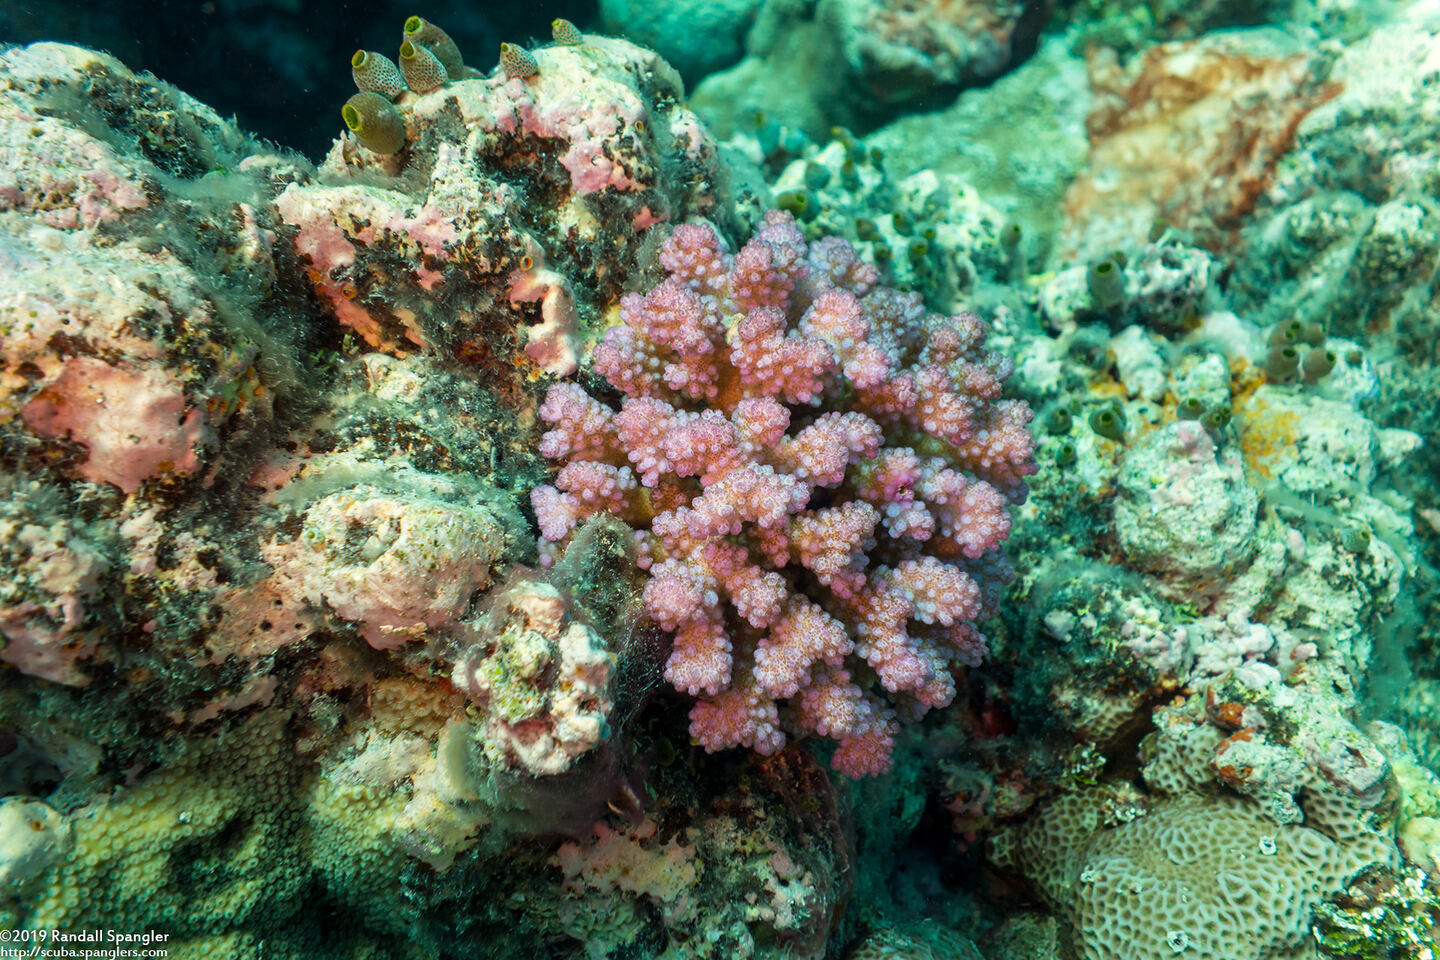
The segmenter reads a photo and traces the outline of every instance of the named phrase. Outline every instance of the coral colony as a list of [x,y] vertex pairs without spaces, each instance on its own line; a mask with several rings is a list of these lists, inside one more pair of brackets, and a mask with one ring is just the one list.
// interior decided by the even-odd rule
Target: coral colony
[[[647,612],[675,638],[664,673],[677,690],[700,697],[691,713],[690,734],[708,750],[744,745],[768,755],[786,744],[785,728],[840,741],[831,763],[853,777],[887,770],[898,716],[914,719],[955,699],[951,663],[978,664],[986,643],[972,622],[990,614],[1009,568],[996,552],[1010,530],[1006,497],[1024,500],[1023,477],[1033,472],[1028,406],[999,398],[1013,364],[984,347],[985,328],[973,314],[946,318],[927,313],[917,296],[877,286],[878,271],[834,237],[808,245],[790,216],[772,211],[751,240],[731,258],[709,226],[678,226],[659,253],[668,278],[648,292],[621,299],[620,320],[594,349],[594,369],[626,397],[617,413],[569,383],[551,387],[539,415],[554,427],[541,438],[540,451],[563,465],[555,481],[531,494],[543,540],[563,543],[580,520],[605,510],[637,527]],[[853,666],[863,661],[873,673],[875,692],[857,685]]]
[[56,43],[0,47],[0,929],[19,946],[161,945],[172,958],[975,960],[1424,960],[1440,926],[1440,605],[1436,374],[1440,16],[1423,1],[1339,14],[1323,2],[1237,14],[1229,4],[1060,5],[1043,24],[1023,5],[854,0],[600,0],[593,22],[552,21],[553,43],[512,36],[476,58],[473,21],[404,20],[395,50],[355,52],[341,133],[319,165],[251,135],[186,94],[103,53]]

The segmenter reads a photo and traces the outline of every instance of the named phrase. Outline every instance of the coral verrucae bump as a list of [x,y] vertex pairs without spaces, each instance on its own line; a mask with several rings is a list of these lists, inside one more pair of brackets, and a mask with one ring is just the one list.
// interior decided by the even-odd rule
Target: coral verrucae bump
[[593,368],[626,396],[616,413],[572,382],[552,386],[540,413],[554,427],[542,439],[541,453],[563,464],[554,482],[531,494],[544,540],[557,552],[583,517],[610,510],[635,527],[650,578],[644,594],[647,612],[675,637],[665,674],[677,689],[699,698],[691,711],[691,733],[708,751],[743,745],[770,754],[795,733],[840,741],[831,763],[853,777],[887,770],[898,722],[949,704],[956,692],[951,668],[978,663],[986,644],[973,622],[988,616],[1010,569],[999,549],[1011,529],[1006,503],[1024,500],[1024,477],[1034,472],[1027,404],[1000,398],[1012,362],[985,347],[986,328],[974,314],[943,317],[927,313],[918,296],[877,286],[878,273],[838,237],[807,244],[790,215],[772,210],[753,239],[731,257],[708,225],[679,225],[661,251],[668,277],[647,293],[629,295],[593,356]]

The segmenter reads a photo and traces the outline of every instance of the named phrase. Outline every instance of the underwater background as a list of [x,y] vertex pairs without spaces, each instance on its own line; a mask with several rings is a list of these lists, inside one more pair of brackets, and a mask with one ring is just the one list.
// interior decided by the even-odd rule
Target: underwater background
[[1436,956],[1440,864],[1440,0],[1033,0],[595,0],[550,4],[7,2],[0,11],[0,955],[216,958],[810,958],[814,960],[1423,960]]

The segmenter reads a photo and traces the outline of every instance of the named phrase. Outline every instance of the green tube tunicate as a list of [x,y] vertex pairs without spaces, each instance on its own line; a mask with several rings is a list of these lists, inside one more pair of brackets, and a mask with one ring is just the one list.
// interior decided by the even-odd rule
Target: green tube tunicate
[[[761,154],[765,157],[770,157],[779,151],[783,131],[780,125],[766,121],[758,125],[755,135]],[[758,117],[764,114],[757,114]]]
[[557,44],[569,46],[580,45],[584,43],[584,35],[573,22],[563,18],[557,18],[552,21],[552,37]]
[[1298,368],[1300,360],[1299,352],[1293,345],[1285,345],[1272,348],[1267,357],[1265,371],[1268,379],[1277,382],[1284,382],[1293,376]]
[[1207,410],[1200,418],[1201,425],[1208,431],[1214,433],[1224,429],[1229,423],[1233,412],[1228,404],[1221,404]]
[[409,88],[417,93],[427,93],[436,89],[447,82],[449,76],[442,63],[429,49],[421,45],[406,41],[400,47],[400,67]]
[[1076,447],[1071,443],[1067,442],[1062,444],[1057,448],[1055,456],[1055,463],[1057,467],[1063,468],[1071,466],[1077,462],[1078,458]]
[[1334,352],[1317,346],[1312,348],[1306,355],[1302,364],[1302,376],[1306,383],[1313,383],[1329,374],[1334,367],[1338,357]]
[[1304,325],[1299,319],[1277,324],[1273,329],[1269,337],[1269,344],[1276,347],[1298,343],[1304,330]]
[[1188,397],[1177,403],[1177,418],[1183,420],[1199,420],[1206,412],[1205,403],[1196,397]]
[[1123,269],[1113,257],[1106,257],[1091,265],[1087,274],[1087,284],[1092,300],[1096,306],[1107,309],[1117,306],[1125,300],[1125,279]]
[[1318,347],[1324,343],[1327,337],[1326,327],[1322,323],[1312,321],[1303,325],[1299,335],[1300,341],[1310,345]]
[[867,218],[857,218],[855,221],[855,227],[857,239],[864,241],[873,241],[880,239],[880,233],[876,224],[871,220]]
[[1368,551],[1371,541],[1371,534],[1369,530],[1363,527],[1355,527],[1348,530],[1344,535],[1344,546],[1351,553],[1360,554]]
[[1089,419],[1090,426],[1097,435],[1113,441],[1123,441],[1125,433],[1125,423],[1122,413],[1116,408],[1110,407],[1093,412]]
[[406,85],[400,69],[393,61],[381,54],[358,49],[351,58],[352,76],[358,90],[378,93],[388,99],[393,100],[406,90]]
[[406,139],[406,129],[403,115],[387,98],[375,92],[363,91],[352,96],[342,108],[342,119],[363,146],[378,154],[394,154],[404,147]]
[[913,232],[914,226],[912,219],[909,215],[901,211],[896,211],[892,213],[892,224],[896,232],[902,236],[909,236]]
[[783,192],[776,197],[775,204],[777,208],[790,213],[798,219],[804,221],[813,220],[819,211],[819,206],[813,194],[806,190],[794,190]]
[[1069,433],[1073,424],[1073,418],[1069,410],[1064,407],[1057,407],[1048,414],[1045,423],[1047,432],[1053,435],[1061,435]]
[[443,66],[449,78],[460,78],[464,68],[462,56],[456,44],[445,31],[422,17],[412,16],[406,20],[402,40],[416,43],[428,49]]
[[907,249],[907,253],[911,262],[917,262],[923,260],[928,253],[930,248],[928,242],[923,239],[915,239],[910,242]]
[[804,169],[804,182],[807,189],[814,190],[820,190],[829,184],[831,177],[830,171],[823,165],[813,162],[807,162]]
[[514,79],[526,79],[535,76],[539,73],[539,63],[535,56],[528,50],[520,45],[502,42],[500,46],[499,62],[507,77]]
[[853,160],[846,158],[843,162],[840,169],[840,176],[842,185],[847,189],[853,190],[857,189],[861,186],[861,182],[857,167]]

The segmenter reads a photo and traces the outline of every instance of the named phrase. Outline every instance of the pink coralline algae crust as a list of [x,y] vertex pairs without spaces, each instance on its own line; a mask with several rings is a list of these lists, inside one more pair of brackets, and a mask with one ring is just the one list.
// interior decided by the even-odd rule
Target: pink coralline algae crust
[[[654,190],[659,178],[655,165],[663,149],[702,170],[714,165],[717,145],[692,111],[673,103],[651,103],[657,90],[682,91],[677,73],[653,52],[627,41],[590,35],[583,48],[560,45],[536,51],[542,67],[537,75],[523,80],[499,74],[475,85],[473,94],[459,102],[464,121],[488,133],[513,133],[561,142],[560,162],[568,174],[576,197],[603,191],[642,192]],[[657,212],[643,208],[635,214],[643,219],[664,219]]]
[[836,21],[845,59],[864,84],[867,92],[881,102],[902,102],[939,85],[997,76],[1011,61],[1013,35],[1025,6],[1019,3],[976,2],[972,0],[906,0],[900,3],[883,0],[842,0],[826,4],[826,13]]
[[355,626],[367,643],[376,650],[393,650],[446,626],[469,608],[472,595],[490,585],[490,570],[503,551],[504,531],[484,506],[454,503],[419,490],[395,496],[363,485],[331,494],[308,507],[299,537],[262,544],[260,554],[276,571],[271,587],[285,602],[276,609],[325,609]]
[[[473,94],[459,103],[465,122],[489,133],[519,133],[564,142],[560,158],[577,196],[604,190],[637,191],[650,189],[654,177],[645,132],[646,123],[665,125],[664,137],[690,161],[703,166],[712,163],[716,145],[694,115],[684,108],[654,118],[634,78],[639,70],[660,75],[650,82],[679,88],[678,74],[654,53],[627,41],[591,35],[583,48],[561,45],[535,51],[542,67],[535,76],[523,79],[508,77],[502,71],[476,85]],[[617,140],[628,133],[634,143],[621,146]]]
[[23,509],[23,497],[12,496],[12,501],[0,517],[0,553],[9,568],[23,574],[0,583],[0,661],[19,668],[22,672],[59,683],[81,686],[89,682],[77,662],[95,652],[94,621],[88,610],[89,604],[101,593],[103,576],[110,564],[99,548],[87,539],[78,523],[55,520],[43,525]]
[[[16,211],[31,215],[44,224],[60,229],[90,229],[100,223],[119,220],[126,212],[147,208],[146,180],[134,164],[119,156],[109,145],[40,113],[13,104],[0,115],[0,212]],[[45,58],[46,45],[39,45],[33,59]]]
[[794,735],[815,735],[840,742],[831,763],[849,776],[885,772],[898,724],[953,701],[952,668],[979,663],[986,642],[973,623],[990,615],[1010,567],[999,550],[1011,527],[1006,505],[1023,501],[1033,464],[1029,406],[1000,396],[1012,362],[985,347],[986,328],[974,315],[939,316],[925,312],[919,297],[876,286],[877,272],[835,237],[807,245],[790,216],[772,210],[753,239],[732,257],[707,225],[679,225],[660,251],[667,278],[645,294],[630,294],[593,356],[593,367],[626,397],[615,412],[571,382],[552,386],[539,413],[553,428],[542,437],[541,453],[562,464],[554,483],[533,490],[532,501],[549,552],[559,552],[580,520],[606,510],[634,525],[649,578],[644,597],[648,614],[675,637],[665,674],[675,688],[698,698],[691,712],[691,734],[709,751],[742,745],[770,755]]
[[417,350],[451,357],[499,381],[511,377],[516,366],[566,377],[577,369],[579,316],[603,311],[624,289],[624,264],[635,262],[647,230],[660,223],[699,215],[724,216],[728,205],[714,184],[724,182],[716,145],[694,114],[682,105],[679,76],[653,52],[621,40],[594,37],[582,47],[559,45],[536,51],[541,72],[523,80],[503,74],[454,80],[424,94],[406,93],[397,102],[409,135],[400,153],[380,155],[350,141],[340,141],[323,164],[321,182],[294,183],[275,200],[282,222],[294,228],[293,249],[308,262],[310,284],[336,318],[373,348],[401,356]]
[[1122,68],[1113,54],[1096,49],[1088,58],[1096,105],[1086,122],[1090,143],[1089,169],[1079,173],[1065,194],[1067,225],[1061,247],[1066,252],[1141,244],[1158,216],[1171,226],[1195,232],[1206,245],[1218,246],[1247,215],[1275,177],[1278,162],[1290,149],[1297,129],[1308,113],[1340,93],[1340,85],[1324,81],[1325,59],[1306,55],[1276,55],[1241,34],[1223,34],[1201,40],[1154,45]]
[[166,372],[158,369],[127,371],[95,358],[77,357],[67,360],[59,377],[20,410],[24,421],[35,432],[47,438],[66,436],[85,445],[89,456],[77,471],[87,480],[112,483],[127,493],[135,493],[146,478],[158,475],[184,475],[196,472],[202,464],[195,448],[205,435],[204,417],[198,409],[190,409],[182,385]]

